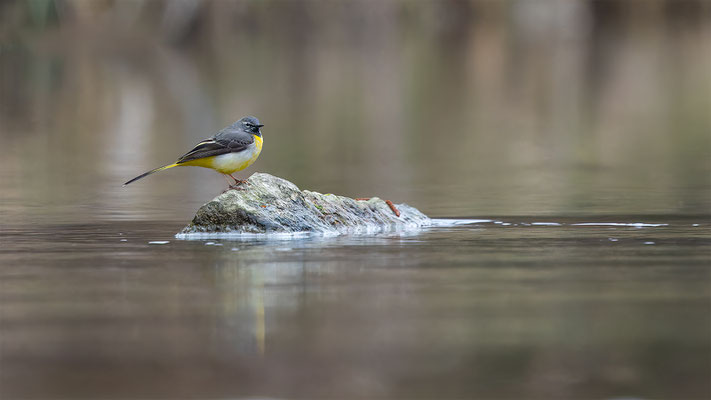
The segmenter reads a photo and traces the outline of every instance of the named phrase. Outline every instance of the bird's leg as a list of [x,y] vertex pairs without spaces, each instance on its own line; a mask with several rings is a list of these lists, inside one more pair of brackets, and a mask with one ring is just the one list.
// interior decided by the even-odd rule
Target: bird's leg
[[[223,176],[227,179],[228,183],[228,188],[223,191],[222,193],[224,193],[230,190],[243,190],[245,189],[239,186],[239,185],[246,182],[247,181],[241,181],[236,179],[230,174],[223,174]],[[236,182],[231,182],[229,178],[231,178]]]
[[228,183],[228,188],[222,191],[224,192],[220,193],[223,194],[230,190],[234,189],[232,183],[227,176],[223,174],[223,176],[227,179]]
[[246,181],[248,180],[241,180],[237,179],[233,176],[230,173],[229,175],[233,180],[234,178],[235,183],[233,184],[237,185],[241,185],[248,182]]

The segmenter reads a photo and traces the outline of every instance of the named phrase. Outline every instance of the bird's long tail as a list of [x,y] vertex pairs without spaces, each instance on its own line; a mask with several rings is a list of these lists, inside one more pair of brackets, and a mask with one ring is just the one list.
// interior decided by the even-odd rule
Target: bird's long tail
[[156,172],[157,172],[174,167],[178,166],[180,164],[174,163],[172,164],[171,164],[160,167],[154,169],[144,173],[130,180],[123,184],[123,186],[125,186],[135,181],[145,177]]

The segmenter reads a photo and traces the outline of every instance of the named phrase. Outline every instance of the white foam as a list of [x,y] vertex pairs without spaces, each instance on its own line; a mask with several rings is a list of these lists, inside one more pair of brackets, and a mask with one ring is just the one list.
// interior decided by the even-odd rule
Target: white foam
[[310,232],[284,232],[262,233],[228,232],[196,232],[194,233],[179,233],[175,235],[175,239],[188,240],[225,239],[226,240],[281,240],[302,239],[312,237],[334,237],[340,234],[336,232],[320,232],[316,233]]
[[[622,227],[645,228],[664,227],[670,225],[665,223],[652,223],[636,222],[632,223],[618,222],[592,222],[562,223],[546,221],[513,223],[489,219],[451,219],[443,218],[441,219],[431,219],[420,225],[414,223],[404,224],[396,229],[375,224],[369,224],[359,227],[342,230],[330,229],[325,231],[311,232],[304,231],[300,232],[280,232],[258,233],[232,232],[209,232],[177,233],[174,238],[185,240],[217,240],[221,239],[245,241],[258,240],[289,240],[309,238],[325,238],[346,235],[356,235],[363,236],[385,234],[416,234],[429,228],[442,228],[482,224],[494,224],[507,227],[514,226],[548,226],[552,227],[565,226],[594,227]],[[221,246],[222,244],[208,241],[205,245]],[[167,242],[151,242],[151,244],[166,244]],[[610,241],[618,241],[614,238],[609,238]]]
[[[185,240],[201,240],[216,239],[239,240],[283,240],[300,239],[314,237],[335,237],[343,235],[370,235],[392,233],[406,233],[417,232],[436,225],[433,222],[425,225],[420,225],[413,223],[405,223],[395,229],[376,224],[369,224],[359,227],[341,230],[332,229],[324,231],[311,232],[307,231],[295,232],[280,232],[258,233],[232,232],[205,232],[179,233],[175,235],[175,238]],[[475,221],[489,221],[487,220],[472,220]]]
[[170,243],[170,241],[151,241],[147,243],[149,244],[160,245],[164,245]]
[[433,227],[449,227],[461,225],[466,225],[484,223],[490,223],[495,221],[488,219],[432,219],[431,222]]

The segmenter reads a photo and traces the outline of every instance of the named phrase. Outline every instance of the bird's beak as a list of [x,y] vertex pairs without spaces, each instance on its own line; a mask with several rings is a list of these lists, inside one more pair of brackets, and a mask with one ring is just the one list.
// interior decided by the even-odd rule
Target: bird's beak
[[263,124],[259,124],[255,126],[257,126],[257,128],[260,128],[264,126]]

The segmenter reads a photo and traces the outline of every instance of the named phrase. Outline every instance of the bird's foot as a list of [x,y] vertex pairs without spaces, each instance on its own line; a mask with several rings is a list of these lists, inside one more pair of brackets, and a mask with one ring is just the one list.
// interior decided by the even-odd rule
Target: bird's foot
[[[229,174],[224,174],[224,175],[228,182],[228,188],[227,190],[233,189],[238,190],[242,190],[242,188],[240,188],[240,186],[247,183],[247,180],[240,180]],[[235,182],[231,182],[230,179],[233,181]]]
[[226,189],[220,194],[223,194],[231,190],[245,190],[247,189],[238,184],[230,184],[227,189]]

